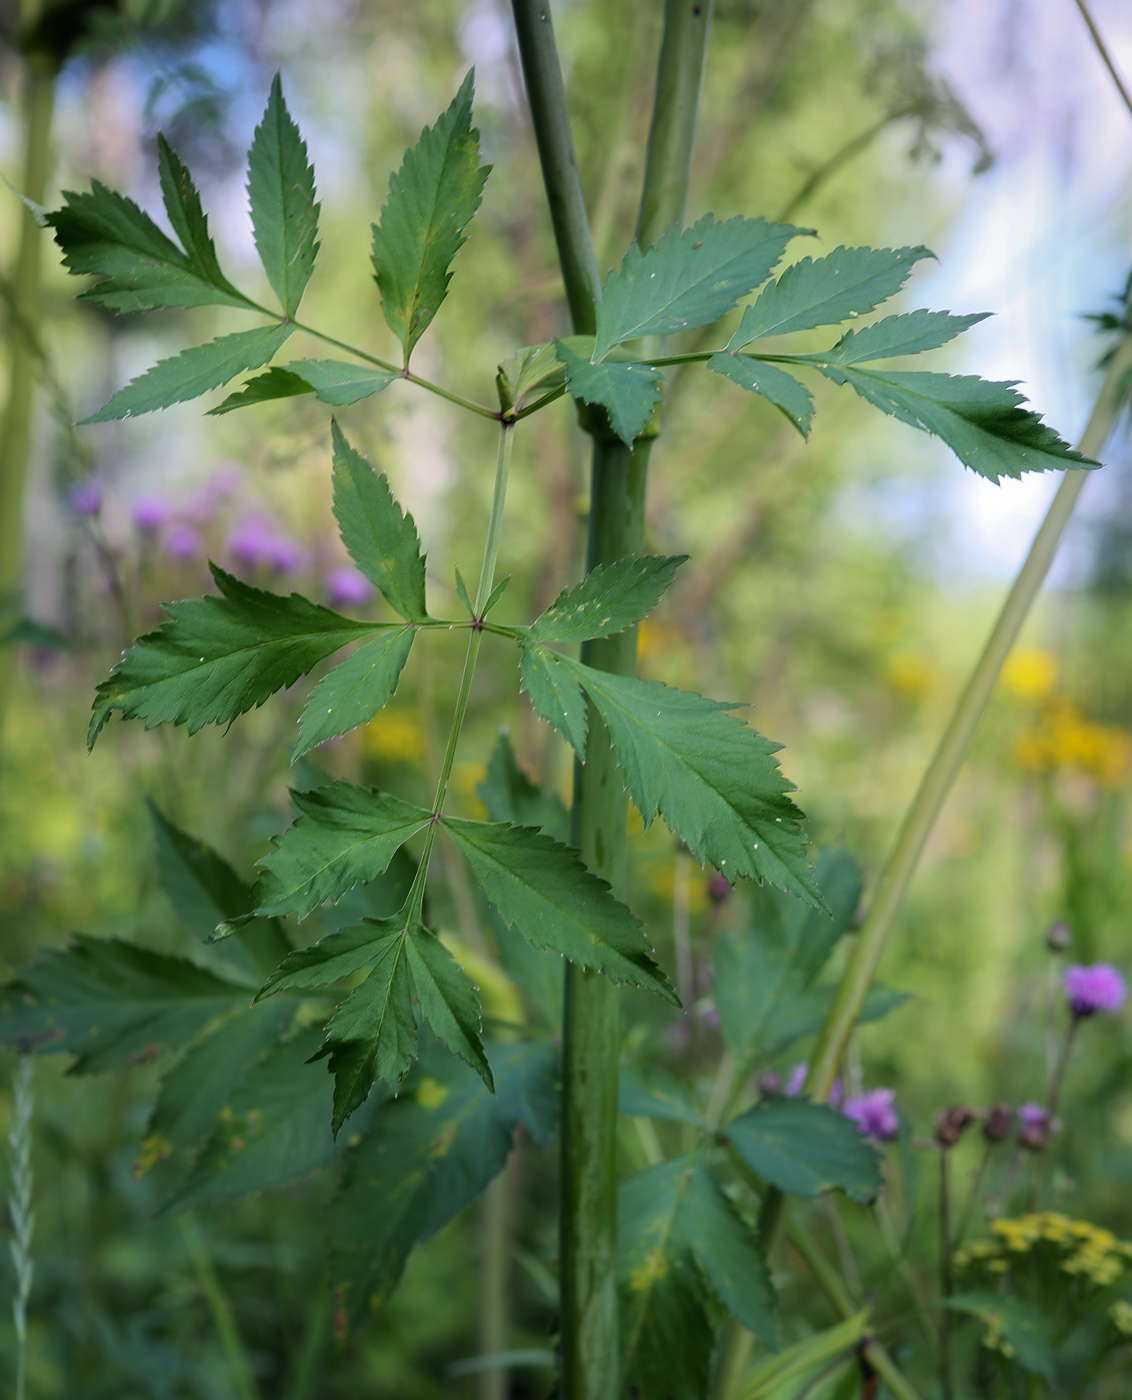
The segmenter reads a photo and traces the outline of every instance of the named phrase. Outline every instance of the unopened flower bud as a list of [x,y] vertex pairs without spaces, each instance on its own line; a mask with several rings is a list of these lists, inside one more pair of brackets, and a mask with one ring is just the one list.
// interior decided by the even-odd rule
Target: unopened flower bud
[[731,888],[725,877],[716,870],[708,880],[708,895],[713,904],[720,904],[731,894]]
[[1037,1152],[1044,1148],[1052,1132],[1053,1123],[1047,1110],[1039,1104],[1029,1103],[1021,1106],[1017,1112],[1020,1122],[1019,1145],[1027,1150]]
[[765,1098],[776,1098],[782,1096],[783,1089],[781,1077],[775,1071],[768,1071],[759,1079],[759,1087],[761,1095]]
[[1047,948],[1052,952],[1059,953],[1066,951],[1071,947],[1073,940],[1072,931],[1064,921],[1056,921],[1050,925],[1046,935]]
[[962,1106],[952,1106],[942,1111],[937,1121],[936,1139],[945,1148],[954,1147],[960,1140],[969,1125],[974,1121],[975,1115],[969,1108]]
[[983,1125],[983,1133],[986,1140],[990,1143],[998,1143],[1005,1140],[1009,1135],[1012,1127],[1014,1114],[1011,1109],[1005,1105],[994,1104],[987,1112]]

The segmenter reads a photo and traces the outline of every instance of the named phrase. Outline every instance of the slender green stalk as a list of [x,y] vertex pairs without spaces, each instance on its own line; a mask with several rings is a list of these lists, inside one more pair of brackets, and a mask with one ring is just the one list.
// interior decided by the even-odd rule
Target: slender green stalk
[[187,1212],[178,1217],[178,1225],[201,1290],[207,1302],[228,1363],[231,1379],[241,1400],[258,1400],[259,1394],[231,1308],[211,1261],[205,1244],[191,1212]]
[[[512,1168],[510,1163],[489,1185],[484,1195],[482,1209],[482,1233],[481,1286],[478,1340],[480,1355],[486,1357],[498,1357],[506,1353],[508,1318],[507,1274],[510,1254],[509,1207]],[[479,1400],[507,1400],[510,1391],[508,1368],[501,1362],[480,1372],[478,1388]]]
[[940,1351],[939,1356],[941,1387],[944,1400],[952,1400],[954,1391],[952,1371],[951,1342],[951,1320],[947,1302],[953,1291],[951,1227],[951,1151],[947,1146],[942,1146],[939,1154],[940,1164],[940,1183],[938,1228],[939,1234],[939,1259],[941,1308],[939,1330]]
[[[10,372],[8,396],[0,433],[0,615],[15,604],[22,580],[23,546],[23,507],[31,440],[37,360],[36,347],[19,329],[22,324],[38,327],[40,296],[41,231],[30,208],[21,211],[20,239],[13,285],[14,296],[10,322]],[[54,100],[54,65],[40,56],[29,58],[25,94],[26,152],[22,191],[33,203],[42,204],[47,179]],[[13,659],[13,647],[0,648],[0,723],[3,717]]]
[[[824,1102],[836,1077],[841,1058],[862,1009],[888,939],[924,847],[963,762],[1001,670],[1051,564],[1063,532],[1087,478],[1086,471],[1067,471],[1013,586],[903,822],[895,844],[886,863],[816,1047],[806,1082],[806,1092],[815,1101]],[[1132,367],[1132,337],[1127,337],[1115,353],[1079,447],[1086,457],[1095,457],[1103,450],[1127,400],[1126,379]]]
[[1108,49],[1085,0],[1076,0],[1077,7],[1089,31],[1094,44],[1113,81],[1122,100],[1131,115],[1132,113],[1132,93],[1125,84]]
[[34,1180],[31,1162],[32,1122],[34,1111],[34,1055],[22,1054],[18,1059],[12,1078],[12,1109],[8,1135],[10,1175],[11,1179],[8,1203],[12,1234],[9,1246],[15,1274],[15,1289],[12,1306],[16,1345],[15,1400],[24,1400],[26,1380],[26,1338],[28,1305],[34,1270],[31,1249],[34,1221],[32,1198]]

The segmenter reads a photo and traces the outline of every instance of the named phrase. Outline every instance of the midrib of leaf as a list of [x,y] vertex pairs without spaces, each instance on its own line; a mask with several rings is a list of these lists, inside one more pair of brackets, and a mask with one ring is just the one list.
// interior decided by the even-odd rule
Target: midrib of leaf
[[[437,243],[440,231],[435,220],[436,209],[439,204],[443,181],[452,147],[452,132],[445,144],[438,178],[435,183],[427,220],[425,235],[422,240],[422,250],[412,294],[406,328],[406,346],[412,345],[418,309],[422,294],[422,283],[428,253]],[[406,348],[405,363],[407,368],[411,351]]]
[[407,832],[402,845],[426,825],[431,817],[422,810],[422,819],[414,823],[406,823],[403,827],[362,837],[342,849],[336,856],[320,866],[298,886],[294,886],[290,892],[305,888],[321,875],[362,847],[380,840],[392,838],[398,831],[403,830]]
[[[252,659],[264,650],[284,645],[296,645],[303,641],[322,642],[340,636],[344,638],[340,645],[346,645],[353,634],[362,635],[383,629],[384,624],[359,624],[353,627],[315,632],[294,633],[244,645],[234,645],[231,649],[209,659],[203,666],[206,670],[234,657],[245,655]],[[197,662],[194,666],[176,674],[185,676],[191,670],[201,668],[202,662]]]

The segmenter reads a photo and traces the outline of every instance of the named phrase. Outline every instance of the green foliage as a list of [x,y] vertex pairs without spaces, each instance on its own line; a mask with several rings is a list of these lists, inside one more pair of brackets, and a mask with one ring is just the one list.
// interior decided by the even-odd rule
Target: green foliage
[[529,827],[446,818],[442,822],[465,857],[486,896],[508,925],[516,926],[533,945],[562,955],[579,965],[601,971],[614,982],[640,985],[671,1001],[677,1000],[668,980],[653,960],[639,920],[610,893],[609,886],[587,870],[574,850]]
[[926,247],[920,246],[895,249],[850,248],[840,247],[822,259],[804,258],[789,267],[762,291],[755,303],[745,309],[739,325],[727,346],[728,351],[739,350],[762,338],[839,323],[873,310],[901,289],[917,261],[934,256]]
[[580,758],[584,761],[589,722],[587,705],[578,680],[559,653],[534,645],[522,647],[520,657],[520,690],[528,694],[536,713],[564,735]]
[[918,311],[887,317],[860,330],[849,330],[841,337],[827,358],[846,364],[917,354],[938,348],[977,323],[987,319],[989,312],[956,317],[948,312]]
[[661,398],[662,374],[647,365],[612,362],[592,363],[578,356],[563,341],[555,341],[556,355],[565,369],[567,390],[577,400],[606,409],[614,432],[628,447],[649,423]]
[[646,1070],[631,1064],[622,1065],[619,1080],[619,1112],[628,1116],[653,1118],[684,1123],[700,1127],[707,1127],[706,1121],[697,1111],[687,1091],[679,1084],[661,1071],[654,1069]]
[[719,224],[709,213],[688,229],[673,228],[644,253],[634,242],[616,272],[609,275],[597,306],[597,327],[593,358],[600,361],[614,346],[647,335],[665,335],[714,322],[732,308],[741,297],[762,283],[780,259],[789,241],[805,230],[755,219],[734,218]]
[[481,1008],[474,984],[437,937],[418,924],[408,930],[406,948],[414,989],[426,1022],[438,1038],[452,1051],[478,1072],[490,1090],[495,1091],[492,1075],[480,1036],[481,1026]]
[[255,242],[264,269],[287,318],[294,318],[312,272],[319,248],[317,241],[319,206],[315,201],[314,170],[308,163],[306,145],[288,111],[282,94],[280,74],[273,78],[268,104],[248,155],[248,189]]
[[388,603],[405,619],[415,622],[427,619],[425,596],[425,560],[421,553],[420,542],[412,516],[403,513],[393,497],[384,474],[378,474],[361,454],[351,447],[335,421],[332,426],[334,453],[334,510],[344,543],[358,567],[382,593]]
[[209,411],[209,416],[220,416],[239,408],[279,399],[313,393],[319,401],[334,406],[348,406],[371,396],[386,388],[397,376],[387,371],[335,360],[306,360],[291,361],[285,366],[273,366]]
[[777,1346],[777,1330],[774,1318],[776,1296],[762,1252],[749,1226],[742,1220],[701,1158],[691,1173],[686,1194],[676,1217],[674,1230],[676,1241],[686,1244],[716,1295],[734,1317],[772,1348]]
[[387,632],[364,645],[346,661],[339,664],[315,686],[299,720],[300,738],[292,753],[293,761],[328,739],[344,734],[372,719],[395,694],[402,670],[407,662],[416,634],[411,627]]
[[966,1293],[950,1296],[944,1304],[952,1310],[971,1314],[988,1324],[989,1329],[1011,1348],[1020,1365],[1028,1372],[1052,1380],[1055,1368],[1054,1356],[1050,1341],[1050,1324],[1038,1310],[1021,1299],[996,1293]]
[[476,786],[477,795],[484,804],[491,822],[538,828],[556,840],[565,842],[568,836],[569,814],[557,794],[547,791],[532,781],[516,760],[506,730],[501,730],[492,751],[483,780]]
[[274,849],[259,861],[261,873],[255,892],[259,914],[293,914],[303,918],[323,902],[335,900],[360,881],[371,881],[384,872],[398,849],[429,822],[431,813],[389,794],[339,781],[305,792],[292,791],[291,797],[301,814],[292,826],[274,841]]
[[295,328],[289,324],[279,324],[229,334],[159,362],[116,393],[102,409],[82,420],[82,424],[92,424],[135,416],[194,399],[228,382],[243,372],[261,367],[277,353]]
[[802,1395],[809,1384],[826,1376],[829,1366],[840,1356],[854,1361],[859,1345],[865,1335],[869,1319],[868,1309],[864,1309],[835,1327],[814,1334],[758,1364],[747,1373],[738,1400],[762,1400],[766,1397],[782,1396],[782,1388],[789,1383],[803,1386],[802,1390],[792,1390],[793,1395]]
[[0,1042],[20,1049],[70,1053],[78,1056],[70,1072],[78,1074],[95,1073],[144,1061],[191,1040],[214,1019],[251,1000],[248,987],[222,978],[184,959],[156,953],[118,939],[104,940],[78,934],[67,948],[49,951],[4,987],[0,1008]]
[[[571,673],[585,689],[608,728],[630,794],[647,827],[658,813],[701,862],[710,861],[731,883],[740,877],[769,881],[821,908],[821,901],[810,872],[800,813],[786,794],[793,786],[784,779],[772,755],[779,748],[725,712],[739,705],[714,701],[658,683],[613,675],[560,656],[552,664]],[[540,695],[528,685],[537,708]],[[538,711],[553,724],[551,712]]]
[[780,410],[804,437],[808,439],[814,412],[812,397],[807,389],[791,375],[774,365],[737,353],[720,352],[712,355],[707,362],[707,368],[728,378],[747,391],[759,394]]
[[524,633],[533,641],[542,643],[578,641],[611,636],[640,621],[654,608],[671,583],[677,569],[688,557],[628,556],[609,565],[598,565],[580,583],[564,590]]
[[353,639],[375,630],[373,624],[350,620],[293,592],[288,598],[250,586],[213,564],[211,569],[222,596],[164,604],[171,621],[140,638],[97,690],[87,742],[91,747],[113,711],[119,710],[125,719],[142,718],[148,729],[163,723],[186,724],[191,735],[208,723],[227,723],[293,683],[317,663]]
[[760,1103],[728,1124],[725,1132],[748,1167],[769,1184],[788,1194],[811,1197],[835,1187],[860,1200],[873,1200],[879,1193],[882,1183],[879,1154],[861,1134],[853,1121],[823,1105],[816,1105],[800,1099],[771,1099]]
[[64,206],[46,215],[69,272],[76,275],[92,275],[100,279],[79,296],[118,312],[218,304],[249,308],[252,304],[228,282],[220,271],[196,190],[188,173],[163,137],[159,137],[159,170],[169,218],[188,253],[182,252],[132,200],[93,180],[89,194],[64,191]]
[[372,262],[386,320],[402,344],[406,367],[413,349],[446,297],[455,255],[466,240],[465,229],[478,209],[490,166],[479,166],[479,131],[471,127],[474,71],[469,71],[456,97],[432,128],[425,127],[416,146],[407,151],[399,171],[391,177],[389,194],[378,223],[372,226]]
[[347,1310],[356,1319],[385,1301],[396,1286],[413,1246],[434,1234],[476,1196],[503,1167],[510,1152],[516,1123],[521,1123],[536,1143],[545,1147],[558,1121],[558,1060],[550,1045],[492,1045],[488,1047],[496,1094],[492,1095],[477,1075],[431,1045],[424,1049],[419,1066],[396,1099],[385,1103],[372,1130],[348,1156],[343,1186],[332,1207],[332,1284],[341,1290]]

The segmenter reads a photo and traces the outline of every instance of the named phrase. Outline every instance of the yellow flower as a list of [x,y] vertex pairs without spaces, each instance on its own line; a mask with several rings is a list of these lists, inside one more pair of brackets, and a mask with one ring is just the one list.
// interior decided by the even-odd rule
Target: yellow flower
[[904,654],[892,658],[886,668],[886,678],[905,701],[915,701],[923,698],[932,689],[935,679],[935,670],[928,659],[920,655]]
[[1013,748],[1015,761],[1022,767],[1037,772],[1045,772],[1064,767],[1075,767],[1093,776],[1105,787],[1116,788],[1126,783],[1132,771],[1132,735],[1117,726],[1094,723],[1083,718],[1071,701],[1060,699],[1047,707],[1039,724],[1016,737]]
[[394,710],[384,710],[362,729],[362,745],[366,754],[380,762],[400,762],[415,766],[420,763],[424,755],[424,735],[419,721],[415,716]]
[[1009,656],[1003,667],[1001,675],[1002,681],[1015,696],[1026,701],[1040,701],[1051,693],[1057,681],[1059,668],[1056,659],[1047,652],[1030,648],[1016,648]]

